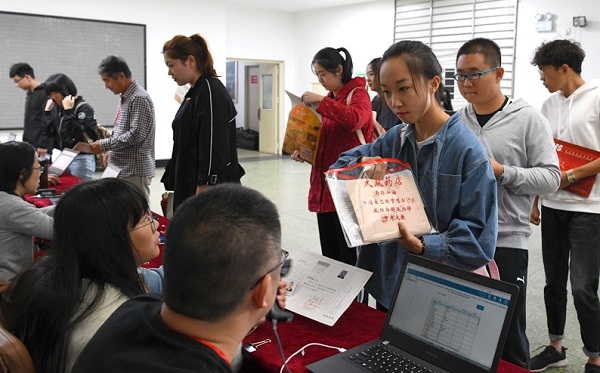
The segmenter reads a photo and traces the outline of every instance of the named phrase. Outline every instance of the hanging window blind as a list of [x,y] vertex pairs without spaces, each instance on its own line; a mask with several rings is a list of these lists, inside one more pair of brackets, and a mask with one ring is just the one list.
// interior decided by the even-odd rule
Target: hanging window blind
[[396,0],[394,42],[402,40],[418,40],[430,46],[445,70],[445,85],[452,94],[454,109],[462,107],[467,103],[460,94],[452,77],[455,71],[456,53],[463,43],[476,37],[484,37],[495,41],[501,49],[502,57],[502,67],[506,70],[500,87],[505,95],[513,96],[513,73],[516,32],[517,0]]

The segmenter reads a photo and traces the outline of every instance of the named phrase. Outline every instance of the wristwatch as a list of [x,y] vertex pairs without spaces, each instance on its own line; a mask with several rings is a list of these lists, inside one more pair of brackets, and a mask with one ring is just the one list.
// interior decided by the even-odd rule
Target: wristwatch
[[496,176],[495,177],[497,181],[497,182],[501,184],[503,180],[504,176],[504,172],[502,172],[502,173]]
[[422,250],[420,254],[417,255],[421,256],[425,253],[426,249],[426,244],[423,236],[421,236],[420,238],[419,236],[419,240],[421,241],[422,246]]
[[578,182],[579,181],[574,175],[574,169],[569,169],[571,170],[566,171],[566,175],[569,182],[569,183],[573,184]]

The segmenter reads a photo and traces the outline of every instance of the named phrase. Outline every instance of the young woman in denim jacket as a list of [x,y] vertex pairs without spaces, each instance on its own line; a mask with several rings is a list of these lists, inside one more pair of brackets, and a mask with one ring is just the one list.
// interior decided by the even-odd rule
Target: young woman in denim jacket
[[395,126],[372,144],[363,145],[343,153],[332,168],[339,168],[376,158],[396,158],[410,164],[423,198],[427,213],[436,232],[418,237],[409,233],[403,223],[398,223],[402,239],[363,247],[358,258],[358,266],[374,272],[365,288],[377,299],[379,308],[388,309],[405,256],[410,253],[468,270],[478,269],[493,259],[497,232],[497,186],[487,154],[474,134],[455,115],[450,117],[440,105],[443,92],[442,68],[430,48],[420,42],[412,41],[401,41],[391,46],[382,57],[378,78],[387,103],[402,121],[410,124]]

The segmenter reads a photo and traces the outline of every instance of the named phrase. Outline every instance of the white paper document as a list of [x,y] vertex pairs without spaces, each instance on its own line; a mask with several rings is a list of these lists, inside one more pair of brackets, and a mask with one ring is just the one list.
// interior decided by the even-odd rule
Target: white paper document
[[102,178],[116,178],[120,174],[121,170],[118,166],[109,163],[105,169],[101,177]]
[[[292,260],[291,270],[285,279],[288,283],[286,305],[286,309],[329,326],[333,326],[353,301],[371,276],[371,272],[317,254],[301,251],[295,251],[290,256]],[[347,250],[354,250],[352,247]]]

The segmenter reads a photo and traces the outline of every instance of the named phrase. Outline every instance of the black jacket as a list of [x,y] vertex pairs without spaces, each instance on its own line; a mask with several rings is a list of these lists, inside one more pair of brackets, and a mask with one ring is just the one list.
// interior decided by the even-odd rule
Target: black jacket
[[75,101],[75,105],[72,109],[64,110],[62,106],[57,105],[50,111],[45,111],[43,119],[48,126],[50,132],[50,136],[55,138],[54,147],[60,150],[67,148],[72,148],[79,142],[88,142],[83,133],[85,132],[91,140],[96,141],[98,137],[96,130],[97,124],[94,110],[90,104],[86,102],[80,95]]
[[52,147],[54,143],[54,139],[49,136],[48,125],[43,120],[44,109],[48,98],[44,90],[43,85],[40,85],[32,91],[27,91],[25,107],[23,141],[28,143],[37,148],[39,147],[47,149]]
[[167,165],[162,180],[166,189],[174,191],[174,209],[186,199],[194,195],[198,185],[212,185],[224,182],[234,182],[239,183],[245,172],[238,162],[236,142],[236,123],[235,118],[237,113],[231,98],[220,80],[204,74],[187,93],[172,123],[174,144],[171,159]]

